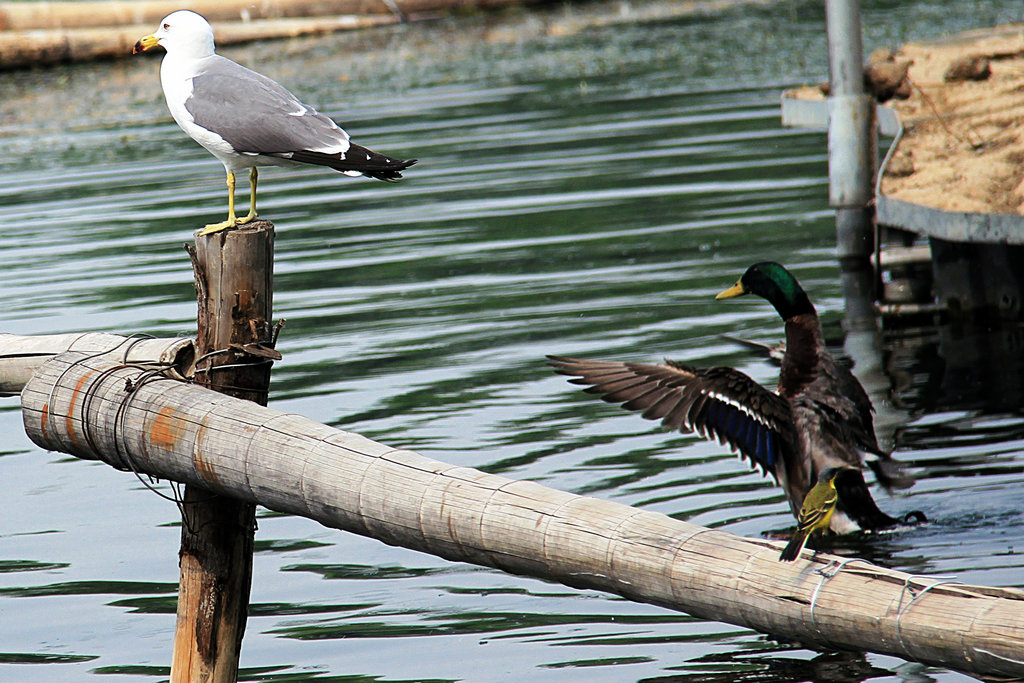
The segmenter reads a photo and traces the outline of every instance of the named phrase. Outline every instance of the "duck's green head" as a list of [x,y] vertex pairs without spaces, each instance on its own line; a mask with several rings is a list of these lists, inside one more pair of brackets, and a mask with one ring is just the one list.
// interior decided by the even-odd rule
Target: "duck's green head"
[[734,286],[718,294],[715,299],[726,299],[748,294],[758,295],[772,303],[782,318],[787,319],[799,314],[814,313],[814,309],[807,296],[793,275],[780,264],[773,262],[761,262],[750,266]]

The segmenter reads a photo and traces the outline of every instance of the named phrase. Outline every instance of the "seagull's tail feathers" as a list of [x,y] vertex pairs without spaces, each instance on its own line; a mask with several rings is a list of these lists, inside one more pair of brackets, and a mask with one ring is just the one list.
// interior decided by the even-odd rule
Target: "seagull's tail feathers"
[[378,153],[356,144],[351,144],[343,154],[335,154],[312,151],[303,151],[293,152],[289,158],[299,162],[326,166],[350,175],[362,175],[384,181],[394,182],[403,177],[401,172],[419,160],[399,160]]

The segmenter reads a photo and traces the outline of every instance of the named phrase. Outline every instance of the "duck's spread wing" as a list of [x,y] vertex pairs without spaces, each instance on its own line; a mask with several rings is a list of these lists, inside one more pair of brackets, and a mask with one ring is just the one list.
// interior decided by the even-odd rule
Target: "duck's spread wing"
[[886,455],[878,444],[874,428],[873,418],[874,408],[862,384],[847,370],[840,384],[843,395],[848,397],[851,404],[848,414],[848,424],[851,431],[850,438],[866,451],[879,455]]
[[648,364],[576,359],[549,355],[550,364],[561,374],[573,376],[572,383],[589,386],[583,391],[600,396],[605,402],[618,403],[627,410],[642,411],[642,418],[661,421],[665,427],[693,432],[728,445],[778,480],[782,449],[787,447],[791,439],[792,419],[788,403],[741,372],[729,367],[697,368],[670,361],[660,364]]

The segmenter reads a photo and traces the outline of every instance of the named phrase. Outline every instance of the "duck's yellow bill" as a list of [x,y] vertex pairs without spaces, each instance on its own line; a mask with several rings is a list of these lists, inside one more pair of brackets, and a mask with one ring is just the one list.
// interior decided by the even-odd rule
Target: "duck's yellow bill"
[[737,282],[736,284],[728,289],[717,294],[715,298],[718,300],[737,297],[747,293],[740,282]]

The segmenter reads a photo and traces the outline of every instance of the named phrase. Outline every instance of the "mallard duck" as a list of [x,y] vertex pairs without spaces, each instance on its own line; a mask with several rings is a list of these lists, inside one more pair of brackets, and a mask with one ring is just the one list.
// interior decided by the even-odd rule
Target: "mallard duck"
[[769,300],[784,321],[786,341],[777,392],[770,391],[743,373],[731,367],[699,368],[668,360],[662,365],[548,356],[558,373],[576,377],[571,382],[589,386],[584,390],[628,410],[641,411],[644,418],[661,421],[664,426],[725,443],[773,478],[784,490],[794,516],[798,517],[806,494],[822,472],[834,466],[850,470],[836,481],[839,500],[828,526],[836,533],[889,528],[904,521],[923,520],[923,515],[913,512],[902,521],[885,514],[876,505],[863,478],[862,465],[866,461],[884,487],[908,485],[898,463],[879,447],[874,431],[871,402],[860,382],[827,351],[816,310],[794,276],[778,263],[763,262],[752,265],[734,286],[716,295],[719,300],[752,293]]

